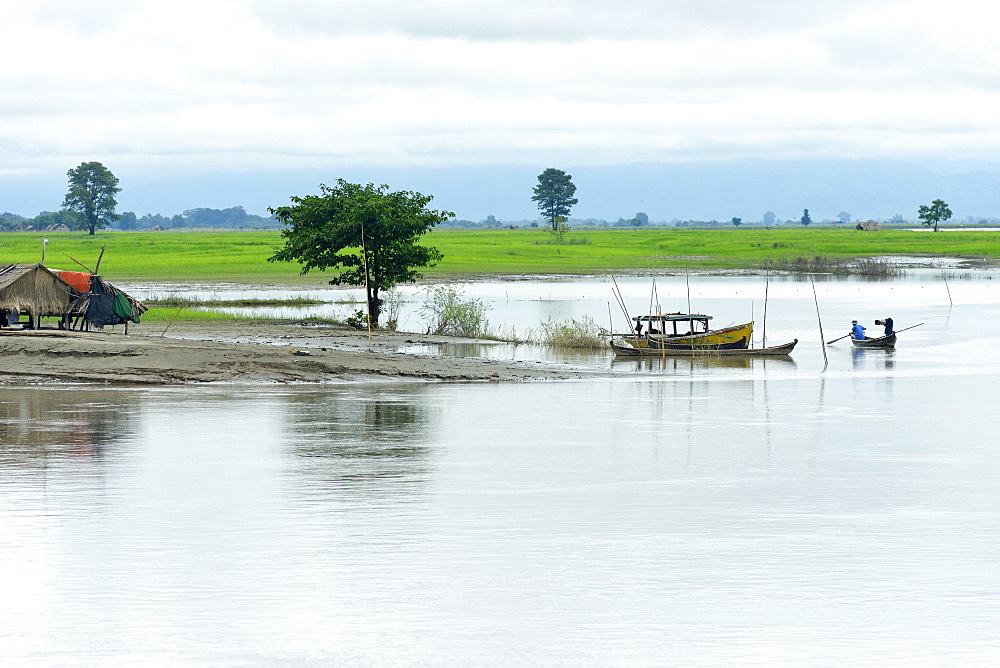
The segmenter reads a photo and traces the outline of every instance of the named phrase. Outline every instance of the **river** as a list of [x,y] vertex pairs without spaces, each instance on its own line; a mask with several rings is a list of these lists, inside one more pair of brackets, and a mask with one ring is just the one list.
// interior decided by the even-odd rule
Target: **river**
[[[1000,297],[988,272],[924,272],[893,281],[828,280],[815,282],[751,277],[659,277],[656,282],[662,310],[701,310],[723,324],[754,318],[760,337],[767,292],[767,343],[801,340],[791,359],[740,363],[690,360],[613,362],[606,354],[562,354],[536,347],[497,346],[442,354],[492,353],[608,369],[609,377],[584,381],[511,384],[368,383],[324,386],[129,388],[0,385],[0,643],[9,664],[405,664],[434,665],[781,664],[790,665],[994,663],[1000,651],[1000,464],[996,447]],[[544,317],[609,317],[607,278],[470,283],[468,295],[490,301],[493,323],[524,328]],[[847,340],[821,347],[816,303],[827,341],[846,333],[850,321],[892,316],[901,332],[896,351],[853,350]],[[650,279],[618,279],[631,314],[649,310]]]

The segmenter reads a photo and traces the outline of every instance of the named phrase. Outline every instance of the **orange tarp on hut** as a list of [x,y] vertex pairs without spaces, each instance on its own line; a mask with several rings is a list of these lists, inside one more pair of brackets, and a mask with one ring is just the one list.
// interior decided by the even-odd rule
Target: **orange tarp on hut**
[[69,284],[80,292],[86,293],[90,291],[91,274],[87,273],[68,271],[58,271],[59,278]]

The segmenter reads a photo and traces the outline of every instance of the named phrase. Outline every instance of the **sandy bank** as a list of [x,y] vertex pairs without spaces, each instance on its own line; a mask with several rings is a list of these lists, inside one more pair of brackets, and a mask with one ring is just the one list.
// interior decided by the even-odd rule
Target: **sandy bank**
[[162,337],[163,327],[134,326],[127,336],[119,332],[66,332],[58,330],[0,330],[0,364],[3,370],[1,383],[43,381],[125,384],[242,383],[299,383],[354,382],[365,380],[510,381],[569,379],[599,374],[535,364],[390,352],[403,342],[440,343],[455,339],[378,331],[369,342],[367,333],[340,327],[312,327],[275,323],[247,325],[239,322],[199,326],[176,324]]

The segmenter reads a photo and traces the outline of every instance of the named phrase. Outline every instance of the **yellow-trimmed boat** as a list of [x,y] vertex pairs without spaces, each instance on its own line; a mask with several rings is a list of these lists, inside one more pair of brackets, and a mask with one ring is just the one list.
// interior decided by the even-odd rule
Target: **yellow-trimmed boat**
[[635,333],[623,336],[624,342],[635,348],[678,349],[682,350],[703,349],[716,350],[739,349],[748,349],[754,327],[751,322],[713,330],[709,325],[712,315],[679,313],[674,313],[636,316],[631,319],[636,322]]

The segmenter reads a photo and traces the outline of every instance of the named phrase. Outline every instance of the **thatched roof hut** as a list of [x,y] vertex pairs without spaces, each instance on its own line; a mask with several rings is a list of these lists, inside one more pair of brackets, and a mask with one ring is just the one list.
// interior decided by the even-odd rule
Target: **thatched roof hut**
[[[19,314],[26,311],[30,316],[27,325],[37,326],[41,316],[56,316],[62,319],[60,327],[71,327],[71,321],[83,318],[87,327],[92,325],[98,327],[139,321],[139,317],[148,310],[145,305],[97,275],[80,272],[52,270],[38,263],[26,264],[0,264],[0,312]],[[6,324],[5,318],[0,325]]]
[[25,310],[35,316],[62,316],[69,310],[70,302],[76,291],[56,274],[39,263],[0,265],[0,310],[19,312]]

